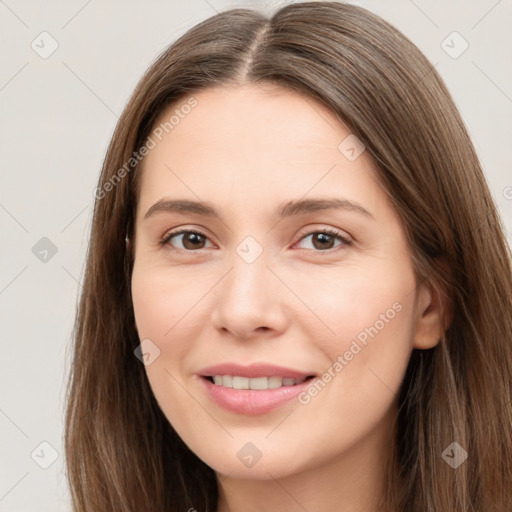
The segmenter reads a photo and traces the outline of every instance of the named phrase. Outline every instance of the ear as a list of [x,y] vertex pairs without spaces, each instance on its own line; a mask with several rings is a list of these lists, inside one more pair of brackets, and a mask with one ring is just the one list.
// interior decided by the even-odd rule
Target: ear
[[416,303],[417,315],[414,335],[413,338],[413,347],[417,349],[428,349],[432,348],[438,344],[451,323],[453,315],[453,311],[452,304],[449,297],[443,288],[437,284],[429,283],[424,283],[420,285]]

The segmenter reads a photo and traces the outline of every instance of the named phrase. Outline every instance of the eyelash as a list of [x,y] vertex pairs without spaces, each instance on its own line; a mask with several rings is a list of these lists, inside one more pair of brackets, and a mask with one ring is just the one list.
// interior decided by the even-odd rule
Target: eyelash
[[[321,230],[311,231],[305,234],[300,238],[299,242],[310,235],[319,234],[323,234],[331,236],[343,242],[338,247],[322,251],[323,250],[313,250],[314,252],[323,253],[331,253],[344,248],[344,247],[352,245],[353,241],[344,237],[338,232],[330,229]],[[189,233],[198,235],[208,240],[207,236],[199,231],[184,229],[169,233],[160,240],[159,245],[162,247],[169,244],[172,238],[180,235]],[[172,249],[184,252],[198,252],[185,249],[177,249],[172,246]]]

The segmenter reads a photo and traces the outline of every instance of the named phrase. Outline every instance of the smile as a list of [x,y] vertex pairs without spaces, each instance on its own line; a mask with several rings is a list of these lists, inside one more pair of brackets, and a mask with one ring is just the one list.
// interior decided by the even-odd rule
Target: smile
[[[259,415],[264,414],[286,405],[307,389],[316,379],[312,376],[299,379],[276,377],[261,377],[251,378],[227,375],[217,375],[213,377],[203,376],[199,379],[208,398],[215,404],[223,409],[234,413],[246,415]],[[215,384],[214,377],[219,382],[222,378],[222,384]],[[227,385],[223,384],[225,379]]]
[[223,375],[215,375],[209,378],[215,385],[238,390],[260,390],[275,389],[283,387],[291,387],[302,383],[310,377],[305,377],[298,379],[282,377],[278,376],[250,378],[241,376]]

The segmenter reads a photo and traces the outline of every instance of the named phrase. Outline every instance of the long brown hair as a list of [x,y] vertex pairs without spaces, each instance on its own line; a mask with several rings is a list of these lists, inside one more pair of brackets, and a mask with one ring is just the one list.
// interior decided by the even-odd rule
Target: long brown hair
[[[98,187],[83,287],[74,332],[73,358],[66,403],[65,435],[66,465],[75,512],[216,510],[218,494],[215,473],[188,449],[165,418],[151,391],[143,366],[133,353],[140,342],[135,328],[130,290],[133,257],[124,240],[133,236],[141,148],[147,143],[157,117],[171,104],[185,103],[194,93],[214,85],[268,82],[286,87],[323,103],[335,113],[365,145],[367,154],[376,162],[382,182],[403,220],[417,276],[437,285],[449,296],[454,317],[442,340],[431,350],[414,350],[401,389],[388,488],[382,510],[425,512],[482,511],[512,511],[512,278],[510,250],[475,151],[454,102],[437,72],[415,45],[391,25],[361,7],[335,2],[311,2],[286,5],[269,18],[256,11],[241,8],[222,12],[197,25],[164,51],[142,78],[120,118],[105,159]],[[467,460],[454,469],[442,454],[454,441],[467,451]]]

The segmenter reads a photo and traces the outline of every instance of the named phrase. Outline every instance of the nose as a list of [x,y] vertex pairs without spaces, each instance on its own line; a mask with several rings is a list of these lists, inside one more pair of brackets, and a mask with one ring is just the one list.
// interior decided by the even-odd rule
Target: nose
[[263,254],[254,262],[248,263],[236,255],[232,260],[232,266],[216,287],[214,308],[212,314],[212,320],[215,328],[225,334],[229,333],[237,340],[248,340],[258,337],[273,337],[285,330],[287,325],[286,308],[284,302],[286,298],[286,288],[271,269],[267,266],[267,262]]

